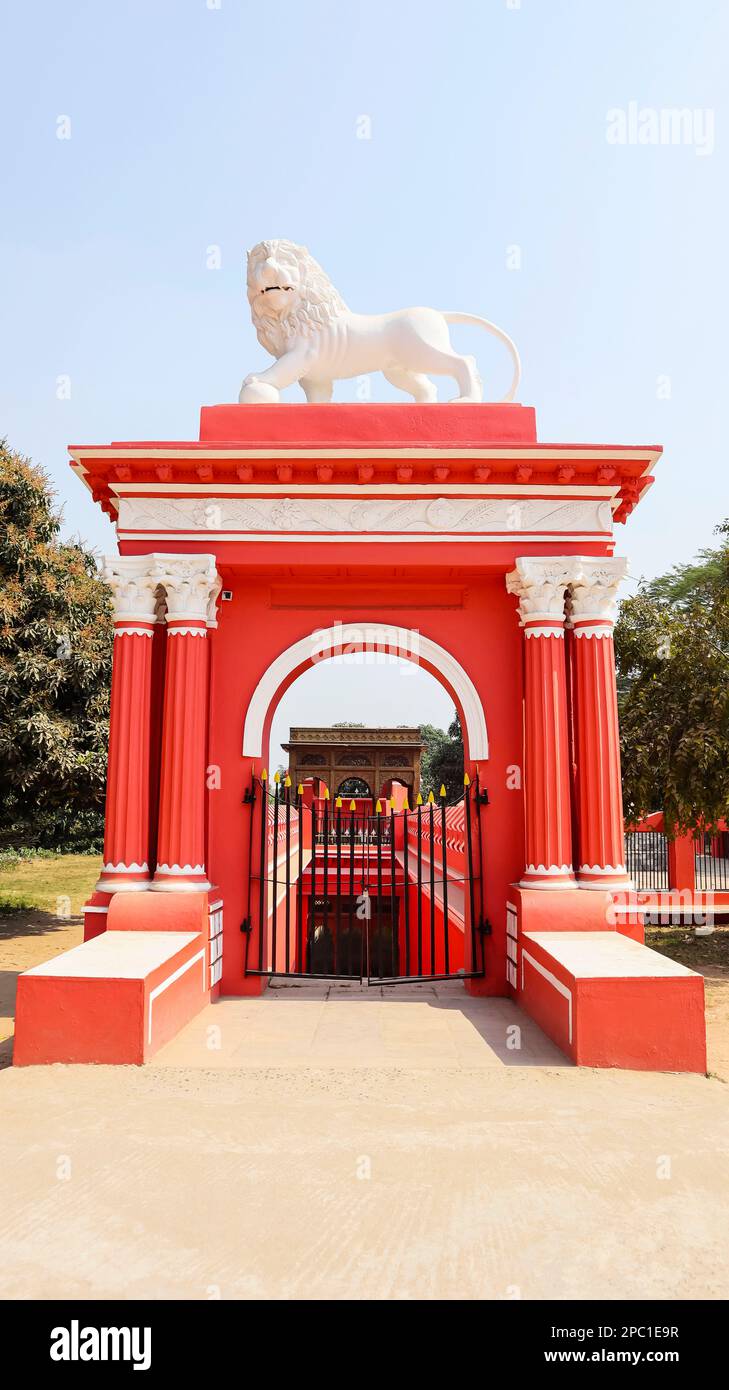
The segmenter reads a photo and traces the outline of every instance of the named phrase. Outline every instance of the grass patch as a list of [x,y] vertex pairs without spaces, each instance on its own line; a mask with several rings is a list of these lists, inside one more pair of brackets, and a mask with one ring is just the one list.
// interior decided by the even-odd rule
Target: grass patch
[[0,916],[24,912],[42,912],[64,917],[79,915],[86,900],[90,897],[101,869],[101,856],[94,854],[74,854],[68,855],[39,856],[32,859],[24,859],[0,867]]
[[645,940],[647,946],[691,968],[699,970],[717,966],[729,968],[729,925],[717,925],[714,934],[706,937],[696,937],[692,928],[683,926],[646,927]]

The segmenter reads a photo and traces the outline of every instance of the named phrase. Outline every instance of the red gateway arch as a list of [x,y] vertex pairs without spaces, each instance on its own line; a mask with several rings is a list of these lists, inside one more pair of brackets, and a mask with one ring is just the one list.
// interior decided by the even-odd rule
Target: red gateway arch
[[[313,913],[337,911],[336,899],[320,891],[316,844],[336,844],[337,824],[308,816],[297,788],[278,787],[272,799],[262,781],[273,712],[282,694],[306,667],[349,649],[373,658],[385,647],[420,663],[449,690],[462,718],[468,783],[463,803],[438,811],[416,843],[428,875],[436,861],[446,885],[437,898],[447,962],[472,993],[514,997],[577,1064],[704,1071],[706,1066],[702,978],[644,947],[642,920],[625,867],[612,629],[625,561],[614,555],[615,534],[651,483],[659,448],[540,443],[533,410],[519,405],[306,405],[204,407],[198,441],[124,442],[70,449],[75,472],[116,525],[120,554],[105,563],[116,609],[104,867],[87,911],[84,944],[19,978],[15,1062],[144,1061],[212,998],[260,992],[270,972],[312,965],[290,928],[291,907],[307,873]],[[368,863],[385,842],[392,858],[388,890],[413,918],[420,901],[412,838],[414,814],[386,830],[365,823],[351,833],[351,854]],[[411,938],[398,953],[398,972],[416,980],[432,971]],[[286,873],[281,923],[262,866]]]

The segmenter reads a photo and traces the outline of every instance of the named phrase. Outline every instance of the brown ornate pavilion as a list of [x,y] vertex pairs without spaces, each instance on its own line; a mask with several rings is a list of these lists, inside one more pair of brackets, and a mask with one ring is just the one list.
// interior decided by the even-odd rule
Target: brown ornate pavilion
[[420,789],[421,758],[424,744],[418,728],[376,728],[351,726],[318,728],[300,727],[291,728],[289,742],[282,745],[289,756],[289,772],[294,788],[309,778],[317,779],[328,786],[331,795],[335,796],[343,789],[347,795],[368,795],[359,784],[364,783],[373,797],[389,796],[392,783],[398,782],[407,787],[411,806]]

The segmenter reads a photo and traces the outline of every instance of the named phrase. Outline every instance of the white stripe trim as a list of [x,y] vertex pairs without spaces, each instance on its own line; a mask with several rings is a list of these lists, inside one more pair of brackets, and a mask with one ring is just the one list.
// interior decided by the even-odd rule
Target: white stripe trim
[[202,960],[203,973],[202,978],[202,990],[206,993],[205,956],[205,947],[193,957],[182,965],[157,987],[150,992],[148,1010],[148,1043],[152,1042],[152,1006],[155,999],[200,960]]
[[402,534],[370,532],[359,534],[348,533],[324,534],[313,531],[309,533],[224,532],[210,531],[204,528],[194,532],[164,531],[129,531],[117,525],[117,535],[126,540],[197,541],[204,535],[206,540],[239,543],[243,541],[249,544],[256,542],[308,542],[318,545],[329,542],[343,545],[405,542],[425,544],[436,542],[465,543],[494,543],[509,544],[515,539],[537,542],[592,542],[605,540],[610,545],[616,543],[610,530],[585,533],[562,532],[556,533],[511,530],[495,534],[432,533]]
[[488,498],[505,497],[515,499],[560,497],[564,502],[587,497],[597,500],[609,500],[618,493],[620,485],[589,484],[577,485],[572,483],[560,485],[535,482],[526,484],[477,482],[473,483],[449,482],[379,481],[317,484],[292,481],[274,484],[265,482],[232,483],[218,478],[207,483],[129,481],[125,483],[108,480],[113,495],[124,498],[150,494],[164,496],[206,496],[212,493],[217,497],[232,496],[250,498],[281,495],[282,491],[321,497],[349,496],[354,500],[374,499],[379,500],[390,495],[416,500],[425,494]]
[[444,681],[455,693],[462,709],[468,735],[469,754],[473,762],[488,759],[488,741],[485,716],[478,690],[461,664],[444,648],[423,634],[388,624],[366,622],[337,624],[304,636],[280,653],[263,674],[253,693],[245,717],[242,752],[244,757],[260,757],[262,752],[263,727],[268,710],[286,678],[299,669],[304,670],[317,663],[338,655],[342,650],[363,651],[387,651],[404,658],[426,663],[442,676]]
[[463,463],[473,459],[555,460],[560,461],[572,460],[599,461],[606,464],[616,461],[645,462],[650,468],[662,457],[662,451],[647,447],[615,446],[602,449],[578,444],[543,445],[512,442],[484,448],[471,447],[467,444],[445,447],[404,447],[396,444],[375,448],[365,440],[357,446],[328,448],[317,446],[306,448],[290,447],[283,443],[273,448],[242,444],[229,447],[197,444],[190,447],[140,444],[128,447],[117,447],[110,445],[69,447],[69,455],[80,464],[85,460],[105,459],[109,461],[140,458],[201,460],[220,459],[275,459],[286,462],[292,459],[408,459],[430,459]]
[[522,992],[524,988],[524,965],[527,960],[561,995],[568,999],[568,1032],[569,1042],[572,1043],[572,1007],[573,1003],[572,992],[558,979],[532,956],[526,949],[522,948]]

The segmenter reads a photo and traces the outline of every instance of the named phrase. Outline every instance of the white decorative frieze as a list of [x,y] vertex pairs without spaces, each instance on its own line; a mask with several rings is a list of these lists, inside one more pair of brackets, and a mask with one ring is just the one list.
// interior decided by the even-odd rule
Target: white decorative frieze
[[158,864],[156,871],[158,875],[162,874],[172,876],[180,876],[205,875],[205,869],[204,865],[194,865],[186,864],[182,866],[175,864],[171,865],[167,864]]
[[127,865],[120,863],[117,864],[107,863],[102,864],[102,873],[107,874],[134,873],[143,873],[148,872],[149,865],[145,862],[140,864],[134,863]]
[[525,869],[525,875],[544,877],[548,876],[553,877],[563,877],[573,875],[573,869],[572,865],[550,865],[546,866],[542,864],[538,865],[528,864]]
[[568,500],[535,498],[472,497],[408,498],[276,497],[226,498],[128,498],[120,499],[118,524],[121,532],[246,534],[281,534],[285,535],[335,533],[368,535],[373,533],[441,535],[498,534],[612,534],[612,512],[609,501],[590,498]]

